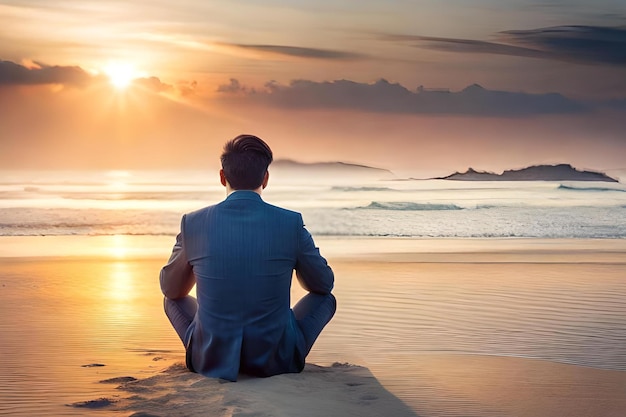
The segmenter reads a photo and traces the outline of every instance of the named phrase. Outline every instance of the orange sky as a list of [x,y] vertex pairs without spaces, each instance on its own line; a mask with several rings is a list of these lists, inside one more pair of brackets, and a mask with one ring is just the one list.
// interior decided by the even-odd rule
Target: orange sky
[[5,168],[138,168],[215,167],[223,141],[243,132],[257,134],[269,142],[278,158],[290,158],[307,162],[340,160],[406,171],[441,173],[468,168],[500,170],[538,163],[570,163],[580,168],[609,169],[625,167],[626,143],[626,14],[613,1],[601,0],[590,6],[581,0],[543,1],[454,0],[443,5],[436,0],[375,2],[369,1],[222,1],[180,0],[176,2],[70,0],[60,3],[41,0],[0,0],[0,167]]

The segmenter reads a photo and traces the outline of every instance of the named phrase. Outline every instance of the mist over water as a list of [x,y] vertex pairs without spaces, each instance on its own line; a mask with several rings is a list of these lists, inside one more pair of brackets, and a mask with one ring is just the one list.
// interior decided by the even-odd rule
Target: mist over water
[[[344,236],[376,236],[481,238],[490,237],[580,238],[626,238],[626,185],[618,183],[580,182],[480,182],[386,178],[334,176],[296,176],[280,170],[276,175],[272,172],[270,183],[263,196],[266,202],[301,212],[310,231],[315,235]],[[65,235],[173,235],[177,233],[181,214],[222,201],[225,197],[225,190],[219,183],[216,171],[101,171],[57,172],[13,171],[4,172],[0,184],[0,235],[12,236]]]

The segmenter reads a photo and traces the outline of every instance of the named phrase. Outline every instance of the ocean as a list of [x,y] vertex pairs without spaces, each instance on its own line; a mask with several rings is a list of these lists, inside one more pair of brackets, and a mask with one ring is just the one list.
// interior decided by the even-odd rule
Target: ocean
[[[626,184],[601,182],[488,182],[402,179],[325,178],[318,180],[313,176],[299,181],[282,172],[282,176],[272,177],[263,197],[267,202],[301,212],[308,228],[314,236],[374,236],[429,238],[584,238],[621,239],[626,237]],[[199,171],[98,171],[62,172],[4,171],[0,177],[0,236],[117,235],[176,235],[182,213],[220,202],[225,197],[224,188],[219,184],[217,172]],[[626,170],[614,172],[626,179]]]

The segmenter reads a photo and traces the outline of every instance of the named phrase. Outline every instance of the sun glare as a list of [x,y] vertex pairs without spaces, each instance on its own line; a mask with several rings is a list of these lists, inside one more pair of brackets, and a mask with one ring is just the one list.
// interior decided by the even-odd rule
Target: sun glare
[[138,74],[133,66],[127,63],[115,62],[111,63],[104,68],[104,72],[108,78],[113,87],[120,90],[126,89],[130,85],[134,79],[138,77]]
[[114,257],[119,259],[124,258],[128,255],[130,251],[128,242],[125,235],[113,235],[111,238],[112,242],[109,248],[109,253]]

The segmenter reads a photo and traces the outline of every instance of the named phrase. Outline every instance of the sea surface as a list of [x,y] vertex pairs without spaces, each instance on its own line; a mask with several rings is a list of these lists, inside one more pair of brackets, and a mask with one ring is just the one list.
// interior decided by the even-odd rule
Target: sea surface
[[[270,176],[270,185],[264,193],[265,200],[276,205],[302,212],[306,225],[314,236],[388,236],[397,237],[478,238],[527,237],[532,238],[626,238],[626,184],[602,182],[486,182],[406,179],[401,177],[381,180],[357,178],[295,178],[282,171],[282,175]],[[223,200],[225,193],[216,172],[200,171],[175,172],[157,171],[97,171],[63,172],[0,171],[0,236],[81,235],[176,235],[181,214]],[[626,170],[614,171],[614,176],[626,178]]]
[[[522,361],[626,373],[626,187],[623,183],[541,182],[501,183],[403,179],[306,181],[277,177],[263,194],[265,201],[302,212],[307,226],[335,270],[338,313],[313,348],[309,361],[325,365],[344,361],[367,366],[383,385],[422,416],[527,416],[523,403],[517,408],[493,402],[449,390],[451,380],[469,385],[496,374],[487,359],[481,372],[459,381],[459,373],[445,364],[464,364],[463,358],[506,358]],[[147,377],[183,358],[181,345],[162,312],[162,298],[158,286],[158,271],[169,255],[182,213],[223,200],[225,190],[216,184],[217,172],[3,172],[0,182],[0,404],[0,416],[110,415],[107,411],[75,407],[81,402],[100,398],[119,399],[122,394],[106,379],[124,376]],[[551,397],[557,397],[581,381],[564,381],[562,386],[551,386]],[[139,246],[151,247],[149,256],[134,256]],[[592,407],[603,398],[589,398],[590,415],[601,416]],[[295,283],[291,293],[294,302],[304,293]],[[525,372],[529,387],[538,382]],[[427,372],[426,363],[441,364]]]

